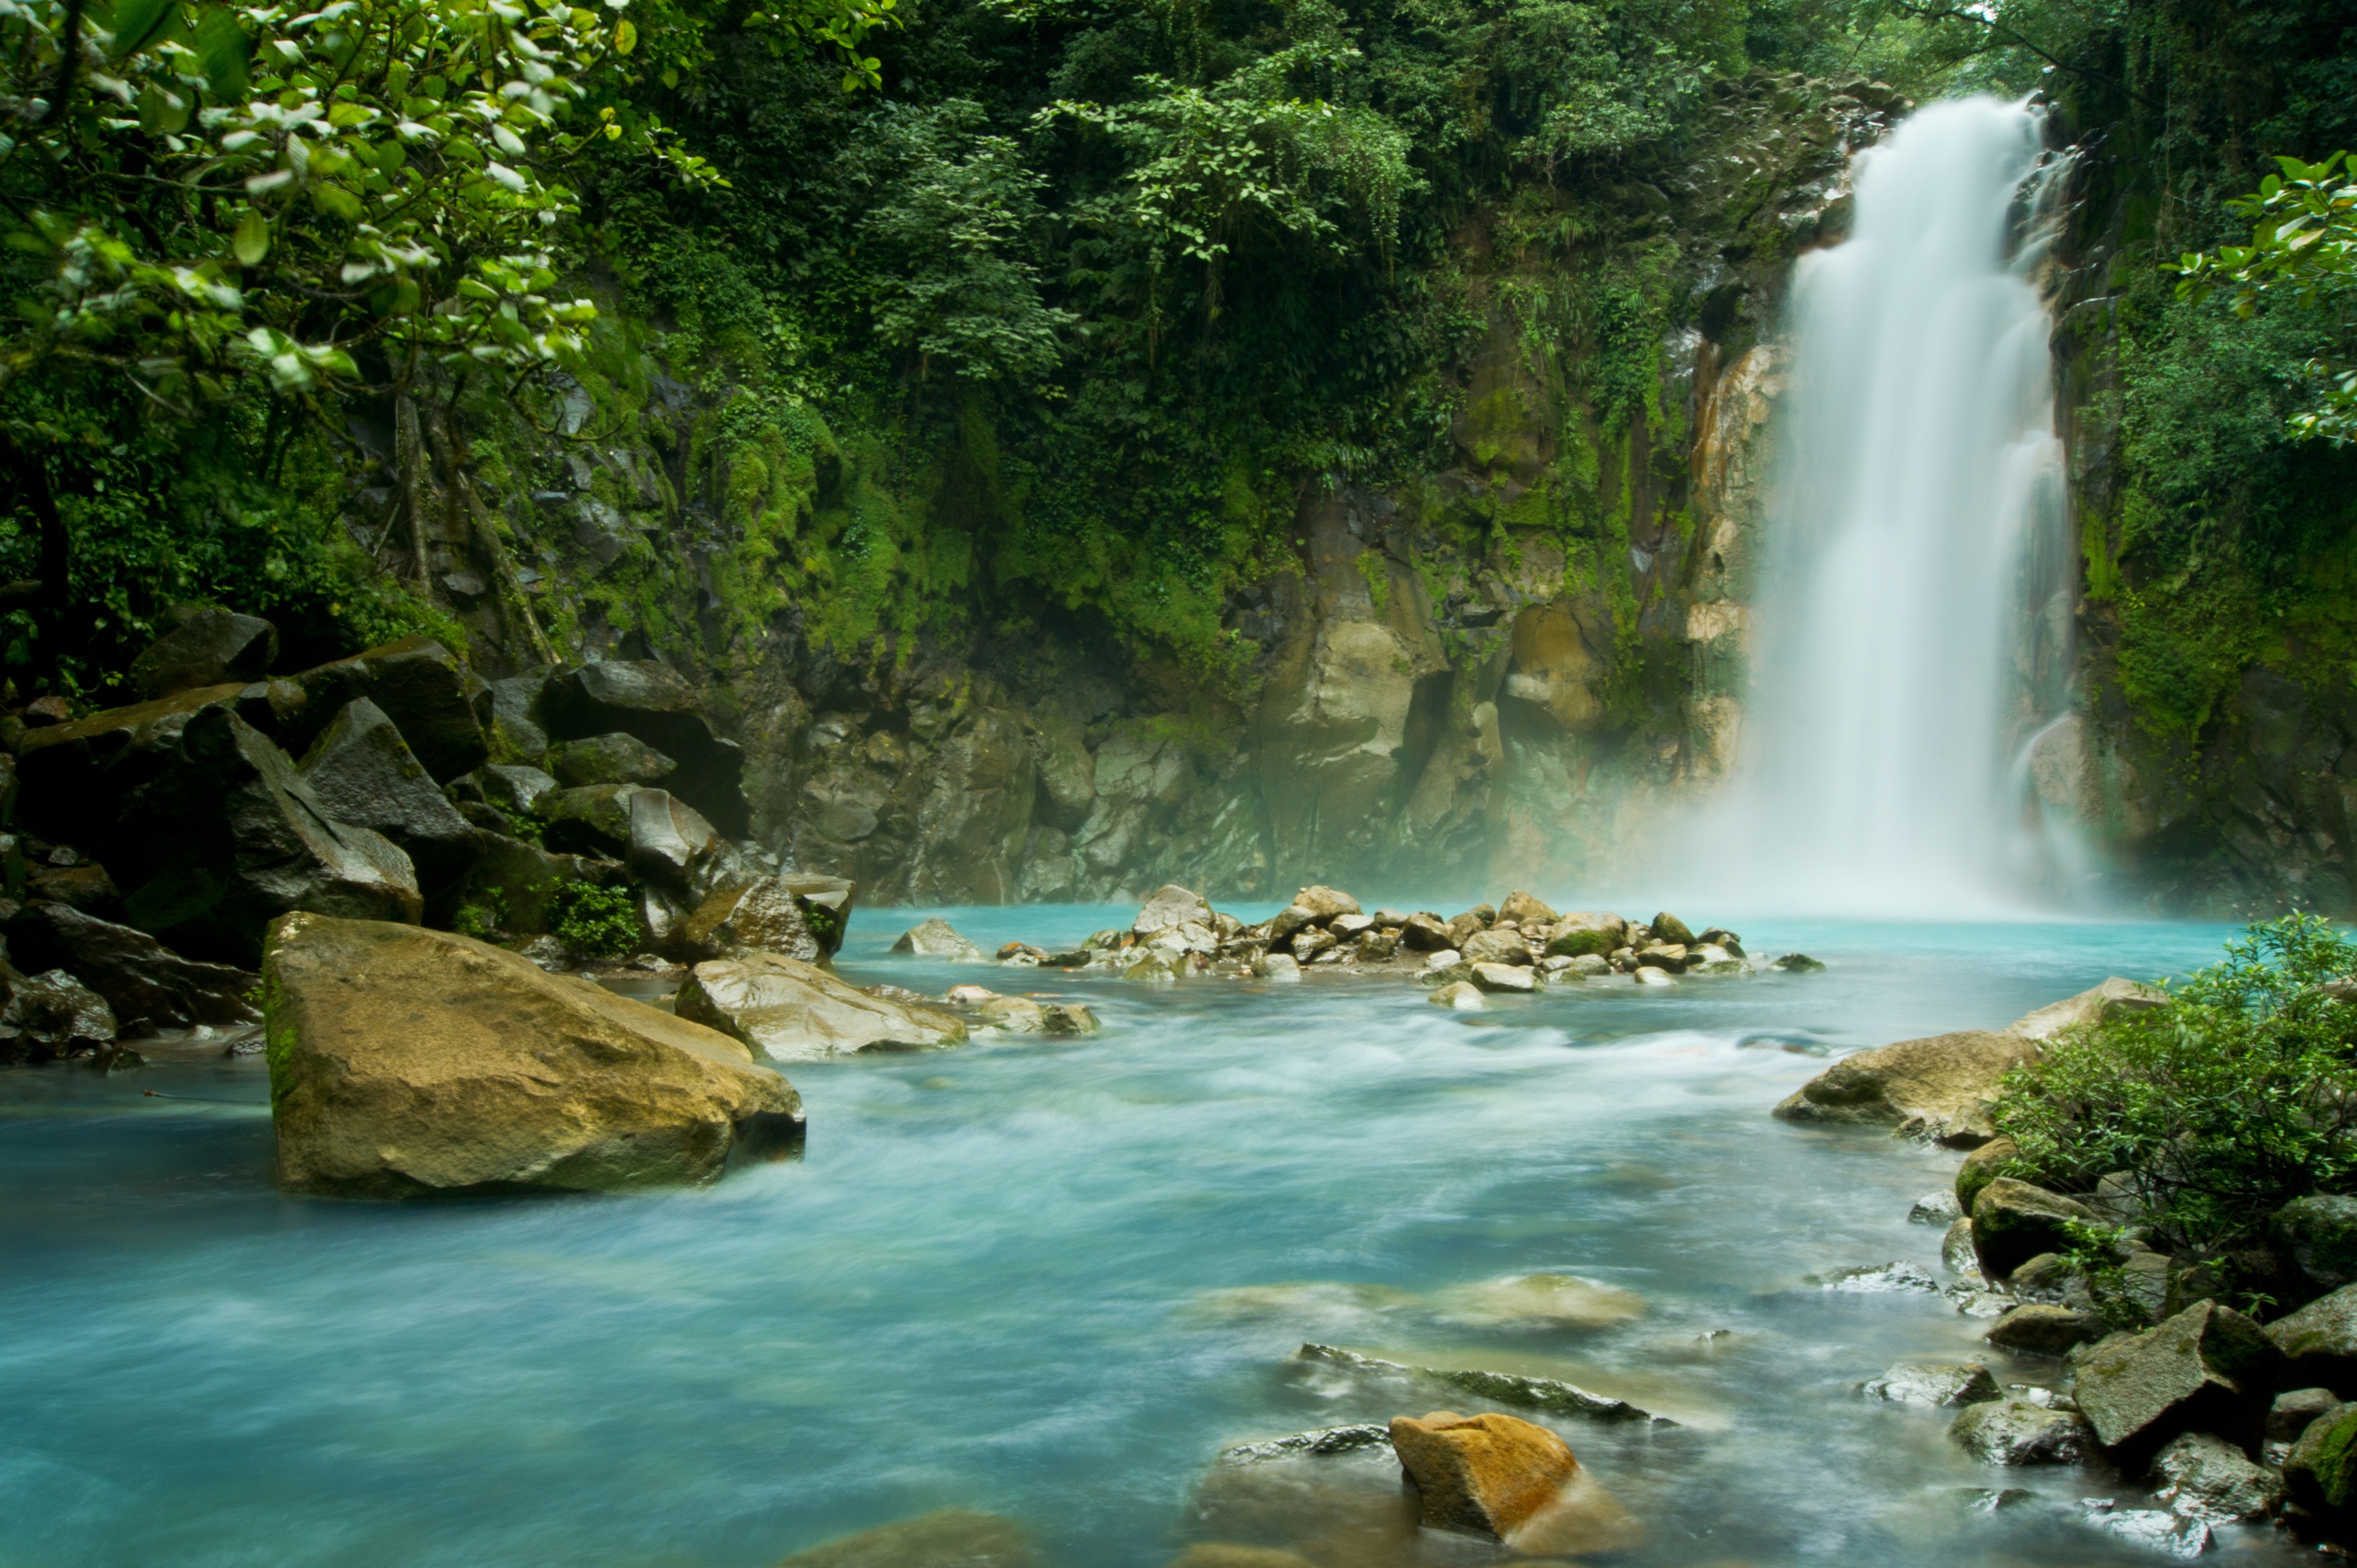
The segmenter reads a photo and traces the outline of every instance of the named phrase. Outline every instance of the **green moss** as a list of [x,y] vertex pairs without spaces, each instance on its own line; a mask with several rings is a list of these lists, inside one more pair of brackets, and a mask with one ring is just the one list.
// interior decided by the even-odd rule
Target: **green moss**
[[626,886],[606,886],[583,882],[560,885],[550,897],[550,931],[575,951],[597,957],[618,958],[636,950],[644,933],[630,890]]

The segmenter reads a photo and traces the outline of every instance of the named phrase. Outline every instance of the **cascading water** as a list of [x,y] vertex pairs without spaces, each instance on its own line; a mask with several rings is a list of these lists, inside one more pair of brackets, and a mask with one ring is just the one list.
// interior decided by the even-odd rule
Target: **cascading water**
[[1831,910],[1945,914],[2007,902],[2020,884],[2022,806],[2007,762],[2058,706],[2060,661],[2033,645],[2052,618],[2034,613],[2057,588],[2051,545],[2061,535],[2061,445],[2054,433],[2048,317],[2031,281],[2041,128],[2033,111],[1987,99],[1931,105],[1859,160],[1853,238],[1800,261],[1793,285],[1792,371],[1754,643],[1754,687],[1716,877],[1749,901]]

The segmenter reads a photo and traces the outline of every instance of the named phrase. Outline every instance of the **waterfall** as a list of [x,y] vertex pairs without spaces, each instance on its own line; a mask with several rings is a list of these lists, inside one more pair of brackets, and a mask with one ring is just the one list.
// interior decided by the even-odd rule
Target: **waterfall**
[[2050,648],[2054,595],[2069,593],[2068,555],[2056,566],[2063,509],[2045,310],[2029,274],[2036,264],[2040,124],[2027,108],[1978,98],[1928,106],[1858,160],[1853,237],[1798,262],[1790,312],[1791,369],[1752,645],[1752,683],[1724,833],[1711,834],[1715,880],[1749,902],[1841,912],[1957,914],[2013,903],[2025,889],[2025,805],[2012,759],[2063,704],[2064,668]]

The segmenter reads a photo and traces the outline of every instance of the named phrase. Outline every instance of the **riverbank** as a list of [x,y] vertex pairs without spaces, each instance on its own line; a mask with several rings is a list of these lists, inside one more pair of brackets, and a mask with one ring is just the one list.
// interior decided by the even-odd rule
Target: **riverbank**
[[[1948,1184],[1956,1157],[1862,1130],[1792,1128],[1765,1112],[1840,1052],[1953,1027],[1995,1026],[2111,974],[2153,975],[2210,961],[2225,929],[2167,925],[1928,927],[1770,921],[1712,910],[1756,950],[1811,951],[1828,970],[1727,985],[1575,987],[1457,1016],[1406,986],[1153,987],[1056,977],[1105,1018],[1082,1040],[983,1036],[956,1053],[801,1065],[792,1075],[812,1112],[805,1156],[702,1190],[619,1197],[382,1208],[286,1199],[273,1191],[259,1063],[164,1060],[125,1078],[56,1070],[0,1074],[8,1319],[59,1326],[0,1348],[0,1552],[43,1563],[194,1563],[763,1565],[834,1536],[955,1505],[1017,1520],[1060,1568],[1159,1568],[1189,1540],[1241,1516],[1200,1514],[1200,1482],[1225,1445],[1400,1412],[1386,1390],[1332,1392],[1294,1375],[1306,1339],[1403,1361],[1551,1374],[1684,1422],[1674,1442],[1561,1422],[1572,1448],[1648,1531],[1630,1562],[2149,1562],[2078,1522],[2078,1496],[2133,1496],[2105,1472],[1983,1468],[1948,1442],[1945,1412],[1869,1406],[1855,1387],[1897,1362],[1964,1359],[1986,1326],[1937,1297],[1824,1294],[1803,1276],[1900,1260],[1939,1273],[1939,1228],[1906,1222],[1913,1198]],[[925,987],[1006,972],[890,958],[898,930],[938,912],[979,943],[1083,938],[1135,910],[1056,907],[863,912],[839,961],[851,980]],[[1460,1306],[1485,1281],[1561,1272],[1636,1294],[1642,1312],[1600,1326],[1539,1326]],[[1958,1490],[2013,1487],[2054,1506],[1958,1514]],[[142,1098],[145,1088],[248,1104]],[[2290,1549],[2256,1533],[2254,1562]]]

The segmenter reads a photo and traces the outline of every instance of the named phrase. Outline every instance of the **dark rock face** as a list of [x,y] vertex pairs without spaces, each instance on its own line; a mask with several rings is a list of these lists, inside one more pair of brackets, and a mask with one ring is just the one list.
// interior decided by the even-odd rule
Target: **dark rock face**
[[457,900],[458,909],[478,911],[495,927],[513,936],[546,935],[557,912],[554,900],[562,888],[578,884],[610,887],[623,882],[623,867],[614,860],[552,852],[513,837],[485,833],[479,854]]
[[2105,1448],[2147,1453],[2179,1434],[2196,1428],[2216,1434],[2249,1449],[2259,1441],[2284,1359],[2265,1330],[2240,1312],[2204,1301],[2147,1331],[2098,1347],[2079,1366],[2075,1393],[2081,1409]]
[[52,835],[77,843],[98,843],[105,839],[127,794],[162,774],[175,755],[183,733],[195,715],[239,701],[244,687],[225,684],[183,692],[156,701],[94,713],[76,721],[31,730],[16,740],[20,820],[38,822]]
[[109,873],[102,865],[87,865],[70,867],[35,867],[27,875],[27,893],[29,897],[64,905],[106,919],[120,914],[121,896]]
[[2345,1531],[2357,1517],[2357,1403],[2342,1403],[2313,1420],[2295,1443],[2282,1467],[2289,1498],[2332,1528]]
[[175,613],[172,627],[134,661],[129,672],[130,683],[145,702],[188,690],[233,682],[243,685],[263,680],[278,656],[277,629],[267,620],[211,607],[189,607]]
[[303,712],[287,738],[307,746],[350,701],[366,697],[389,716],[415,757],[436,782],[447,781],[475,769],[489,758],[488,744],[469,691],[466,671],[455,656],[439,643],[425,637],[414,637],[371,650],[288,678],[306,693]]
[[544,762],[549,741],[539,716],[540,697],[553,667],[542,667],[512,678],[490,682],[477,704],[494,761],[538,767]]
[[258,974],[230,966],[189,960],[169,950],[145,932],[97,918],[70,907],[37,901],[25,907],[7,923],[7,943],[13,961],[29,969],[68,971],[106,1001],[123,1032],[136,1034],[164,1027],[247,1023],[259,1016],[248,998],[260,980]]
[[743,793],[741,749],[716,736],[704,715],[694,689],[673,668],[655,661],[608,661],[562,671],[549,680],[541,698],[541,713],[552,739],[575,740],[619,733],[630,735],[676,764],[675,771],[664,776],[670,789],[730,838],[745,836],[749,819]]
[[117,1022],[104,1000],[60,969],[28,977],[7,972],[8,1000],[0,1013],[0,1059],[37,1062],[108,1051],[117,1037]]
[[414,923],[421,918],[422,901],[412,864],[399,848],[373,831],[337,822],[281,751],[232,714],[218,706],[200,711],[185,726],[166,768],[129,795],[110,853],[126,887],[126,921],[190,956],[252,967],[259,962],[264,928],[276,916],[293,909]]
[[813,928],[810,907],[782,878],[770,877],[717,888],[683,922],[665,947],[679,961],[694,963],[751,952],[775,954],[806,963],[821,963],[835,950],[823,942]]
[[423,897],[437,904],[462,881],[481,847],[481,832],[463,818],[426,773],[391,719],[372,701],[361,697],[347,704],[305,757],[298,771],[328,814],[339,822],[374,831],[401,847],[414,865]]
[[634,786],[604,785],[554,790],[544,795],[535,802],[534,814],[545,822],[544,841],[552,850],[619,859],[628,852],[630,837],[630,800],[637,791]]

